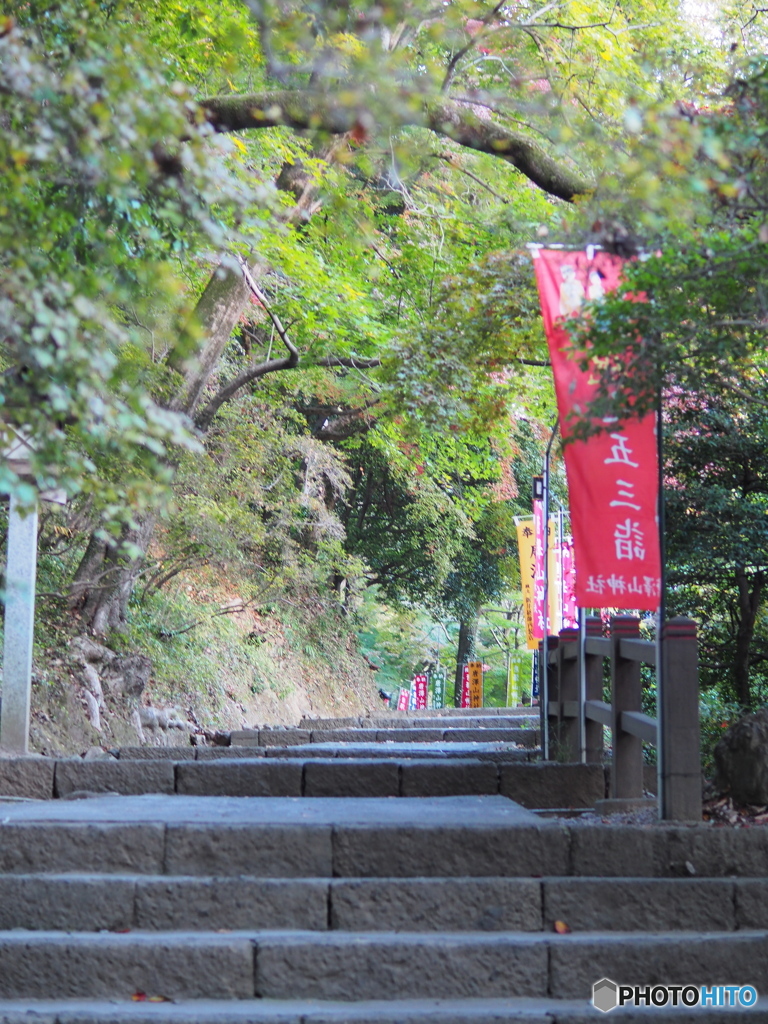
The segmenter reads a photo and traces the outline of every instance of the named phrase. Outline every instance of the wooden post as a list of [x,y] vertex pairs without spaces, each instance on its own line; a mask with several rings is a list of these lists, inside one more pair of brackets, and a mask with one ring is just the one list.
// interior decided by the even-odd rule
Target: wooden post
[[[561,698],[560,693],[559,661],[557,651],[559,643],[559,636],[548,636],[547,643],[549,664],[545,666],[547,686],[547,706],[545,710],[548,738],[548,760],[558,759],[560,755],[560,719],[561,713],[560,702]],[[552,704],[556,705],[553,712]]]
[[[585,700],[603,701],[603,656],[586,653],[585,658]],[[587,763],[602,763],[604,758],[604,736],[602,723],[587,719],[585,723],[585,736],[586,758]],[[602,637],[602,623],[600,617],[586,617],[586,637]]]
[[660,722],[660,761],[661,769],[660,806],[661,817],[666,820],[700,821],[702,812],[702,786],[701,781],[697,633],[695,621],[682,617],[676,617],[663,624],[662,631],[662,668],[661,691],[658,695],[658,714]]
[[[560,739],[561,745],[561,756],[566,757],[569,762],[578,762],[580,758],[579,731],[579,667],[578,650],[575,658],[563,658],[565,644],[578,644],[579,636],[579,628],[567,627],[559,632],[558,663],[561,709]],[[563,706],[565,701],[576,707],[567,709]]]
[[641,739],[628,733],[621,730],[621,714],[625,711],[642,711],[640,663],[620,658],[620,643],[623,638],[639,638],[639,620],[632,616],[622,615],[611,617],[611,654],[613,759],[611,775],[611,798],[616,799],[635,799],[643,797],[643,756]]

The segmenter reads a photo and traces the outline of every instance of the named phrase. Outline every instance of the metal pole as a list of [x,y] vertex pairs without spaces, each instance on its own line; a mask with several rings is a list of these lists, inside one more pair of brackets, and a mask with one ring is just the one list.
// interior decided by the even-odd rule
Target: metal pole
[[4,753],[27,754],[29,737],[32,658],[34,623],[38,514],[37,505],[22,518],[16,497],[11,495],[8,528],[4,632],[2,713],[0,717],[0,750]]
[[663,688],[665,684],[663,638],[666,613],[666,554],[665,531],[664,468],[662,402],[662,391],[660,385],[657,398],[657,449],[658,471],[658,516],[660,567],[660,591],[657,626],[657,655],[656,678],[657,700],[656,714],[657,718],[657,783],[659,807],[659,818],[665,820],[669,809],[666,805],[664,778],[666,771],[664,755],[667,726],[664,711]]
[[540,685],[541,722],[542,736],[542,752],[544,760],[549,760],[548,712],[549,714],[548,662],[549,646],[548,642],[549,630],[549,592],[548,540],[549,534],[550,465],[551,461],[551,451],[559,426],[559,416],[555,421],[545,453],[544,475],[543,515],[544,523],[543,552],[544,586],[543,604],[544,608],[544,622],[542,652],[543,668]]

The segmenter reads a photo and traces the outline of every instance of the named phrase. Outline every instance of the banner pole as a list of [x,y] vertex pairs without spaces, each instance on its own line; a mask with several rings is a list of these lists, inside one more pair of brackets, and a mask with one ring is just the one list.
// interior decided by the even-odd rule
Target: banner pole
[[657,701],[656,711],[657,721],[657,786],[659,806],[659,816],[663,821],[666,816],[664,751],[666,743],[666,726],[662,693],[663,688],[666,684],[663,671],[664,662],[662,644],[663,627],[666,616],[666,553],[665,530],[664,469],[663,423],[662,410],[662,388],[660,383],[657,398],[657,448],[658,470],[658,514],[660,569],[660,591],[657,630],[657,654],[656,677]]
[[549,760],[548,709],[549,698],[548,675],[549,601],[549,553],[548,548],[549,530],[550,480],[551,450],[559,428],[559,415],[553,427],[546,449],[544,465],[543,508],[544,529],[543,544],[544,600],[544,622],[542,652],[543,656],[543,669],[541,677],[540,690],[542,749],[543,760]]

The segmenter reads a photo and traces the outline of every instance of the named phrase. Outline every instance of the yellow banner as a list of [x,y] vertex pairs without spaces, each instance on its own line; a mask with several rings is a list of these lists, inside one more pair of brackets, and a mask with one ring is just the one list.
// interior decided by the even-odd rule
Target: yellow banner
[[530,656],[520,650],[510,651],[509,670],[506,701],[506,707],[516,707],[522,703],[522,697],[523,687],[529,674]]
[[468,663],[469,687],[469,708],[479,708],[483,706],[483,666],[482,662],[473,661]]
[[538,640],[533,637],[534,609],[535,544],[535,537],[533,517],[520,520],[517,524],[517,532],[520,562],[520,574],[527,648],[531,650],[538,650]]

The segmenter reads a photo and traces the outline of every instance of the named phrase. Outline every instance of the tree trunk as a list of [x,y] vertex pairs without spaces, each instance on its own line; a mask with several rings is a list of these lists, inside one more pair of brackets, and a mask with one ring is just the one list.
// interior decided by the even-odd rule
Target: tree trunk
[[95,635],[104,635],[111,630],[119,629],[125,624],[129,602],[135,582],[139,574],[154,531],[156,516],[149,514],[141,519],[134,528],[125,527],[119,540],[110,543],[98,540],[93,534],[77,571],[70,591],[68,604],[71,610],[77,611]]
[[[153,536],[156,520],[155,514],[148,513],[137,520],[135,528],[124,530],[120,540],[110,544],[92,535],[73,580],[68,597],[69,608],[79,613],[85,624],[97,635],[104,635],[111,630],[123,628],[126,620],[129,599]],[[192,415],[199,404],[206,385],[215,370],[248,298],[249,290],[241,274],[229,268],[219,268],[212,276],[196,307],[196,317],[206,339],[196,358],[186,365],[179,353],[171,351],[168,363],[184,375],[183,384],[169,405],[172,409]]]
[[738,591],[739,616],[736,637],[736,649],[734,671],[736,699],[747,708],[753,704],[749,681],[751,645],[754,636],[755,624],[764,586],[764,577],[762,573],[758,573],[750,580],[743,566],[736,566],[736,580]]
[[454,690],[454,705],[460,708],[463,679],[463,665],[474,656],[478,626],[478,616],[476,612],[472,617],[463,618],[460,622]]

